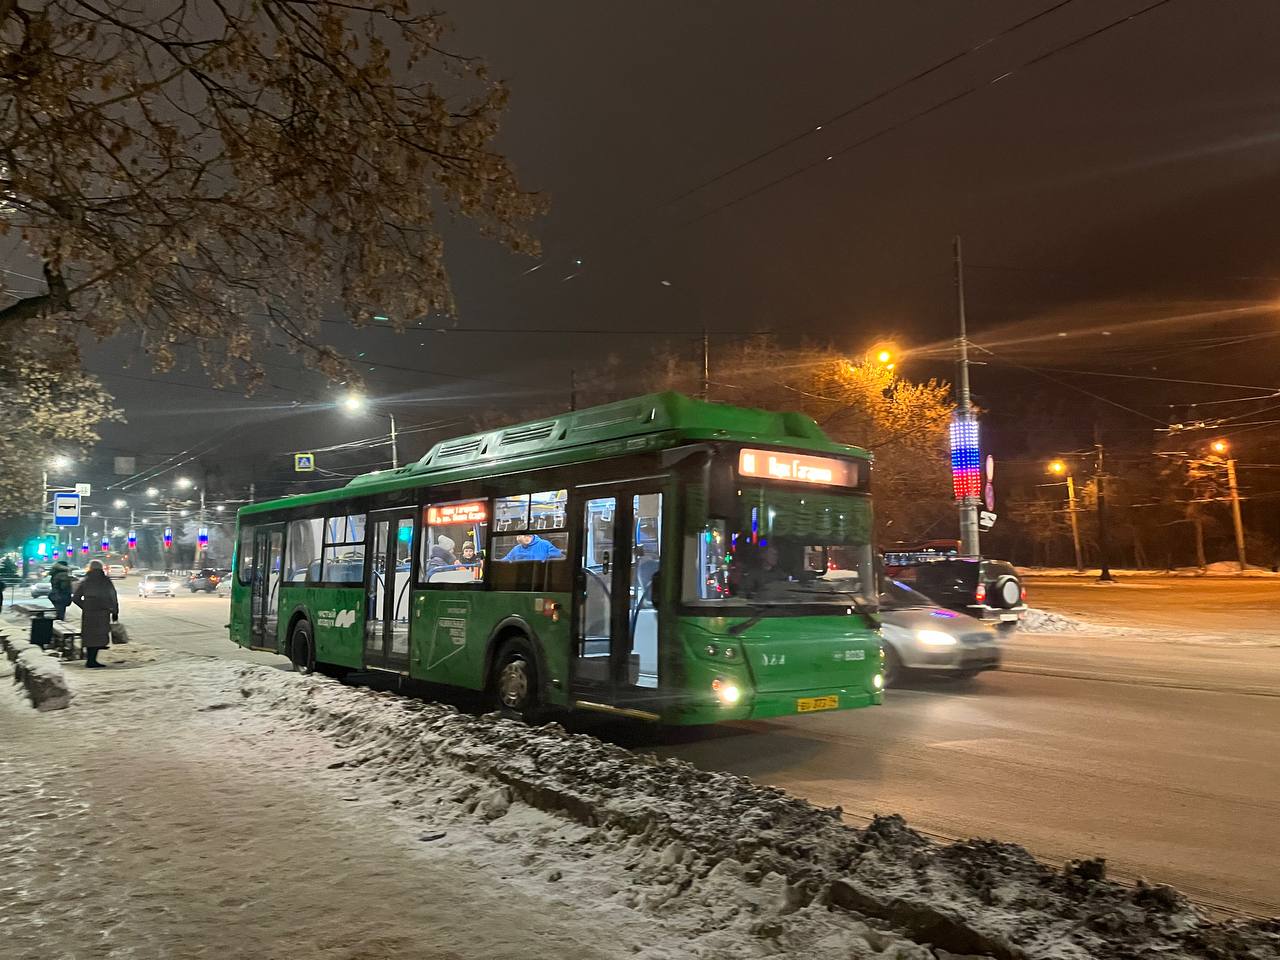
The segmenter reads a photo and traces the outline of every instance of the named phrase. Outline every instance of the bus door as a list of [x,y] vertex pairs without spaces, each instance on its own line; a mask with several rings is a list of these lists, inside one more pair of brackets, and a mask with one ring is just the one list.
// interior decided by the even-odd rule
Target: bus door
[[368,519],[369,535],[368,560],[366,564],[366,610],[364,658],[367,667],[407,672],[409,663],[409,633],[411,612],[410,608],[416,510],[411,508],[370,514]]
[[284,533],[282,525],[258,526],[254,532],[254,539],[251,580],[250,647],[278,650],[277,629]]
[[659,684],[659,654],[658,575],[661,565],[662,494],[655,489],[627,488],[621,491],[592,488],[578,504],[580,556],[575,593],[573,679],[574,693],[608,702],[652,698]]

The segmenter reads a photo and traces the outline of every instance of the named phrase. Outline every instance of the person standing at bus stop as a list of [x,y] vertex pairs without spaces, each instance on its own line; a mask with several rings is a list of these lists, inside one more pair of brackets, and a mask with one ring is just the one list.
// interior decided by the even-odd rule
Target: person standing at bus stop
[[56,617],[59,621],[64,619],[66,610],[72,600],[73,585],[69,566],[65,561],[60,559],[53,564],[49,571],[50,587],[49,598],[55,609]]
[[86,656],[86,668],[99,668],[105,665],[98,662],[98,651],[110,644],[110,624],[118,620],[118,597],[114,586],[106,575],[102,562],[94,559],[89,565],[88,571],[75,590],[73,601],[82,608],[81,625],[81,637]]

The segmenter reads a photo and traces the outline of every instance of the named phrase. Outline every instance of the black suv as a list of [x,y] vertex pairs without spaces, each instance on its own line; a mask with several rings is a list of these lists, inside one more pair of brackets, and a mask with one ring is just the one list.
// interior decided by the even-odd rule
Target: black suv
[[195,572],[188,578],[187,585],[191,593],[202,591],[214,593],[224,576],[224,571],[212,568],[204,568]]
[[995,626],[1003,632],[1012,632],[1027,613],[1026,592],[1013,565],[1007,561],[967,557],[926,551],[922,552],[887,552],[883,558],[886,572],[943,607],[960,611]]

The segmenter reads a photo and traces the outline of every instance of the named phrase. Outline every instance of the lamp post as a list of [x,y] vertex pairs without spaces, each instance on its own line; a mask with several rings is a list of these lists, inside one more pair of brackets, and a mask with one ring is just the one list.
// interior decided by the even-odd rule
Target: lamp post
[[[392,468],[397,470],[398,464],[397,427],[394,415],[387,410],[381,413],[388,418],[390,423],[390,437]],[[355,393],[350,393],[342,401],[342,405],[348,412],[357,413],[369,407],[369,403],[362,395]]]
[[49,459],[42,470],[42,483],[41,534],[46,533],[51,512],[51,505],[49,479],[49,470],[63,471],[69,468],[71,464],[70,458],[62,455],[58,455]]
[[1076,568],[1077,572],[1083,572],[1083,561],[1077,514],[1077,502],[1073,477],[1063,460],[1054,460],[1048,466],[1050,473],[1060,476],[1065,476],[1068,498],[1068,508],[1073,540]]
[[1225,440],[1216,440],[1210,445],[1213,453],[1225,461],[1232,512],[1239,568],[1242,573],[1247,569],[1246,549],[1237,479],[1235,459],[1227,456],[1229,447]]
[[[205,530],[205,521],[206,493],[204,485],[196,487],[194,481],[185,477],[180,477],[175,481],[179,489],[195,489],[199,496],[199,509],[197,523],[197,535],[195,545],[193,549],[193,569],[200,569],[202,544],[199,538],[199,531]],[[184,516],[186,512],[182,511]]]

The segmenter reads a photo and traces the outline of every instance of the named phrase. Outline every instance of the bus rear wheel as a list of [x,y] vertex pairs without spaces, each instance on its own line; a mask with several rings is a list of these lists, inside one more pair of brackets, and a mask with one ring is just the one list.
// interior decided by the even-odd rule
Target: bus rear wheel
[[300,620],[294,627],[290,636],[288,652],[294,671],[300,674],[306,675],[313,674],[316,668],[315,661],[315,651],[311,625],[308,620]]
[[532,648],[524,637],[516,637],[507,641],[500,650],[495,661],[492,685],[492,692],[499,712],[508,717],[530,723],[535,723],[540,714],[538,672]]

